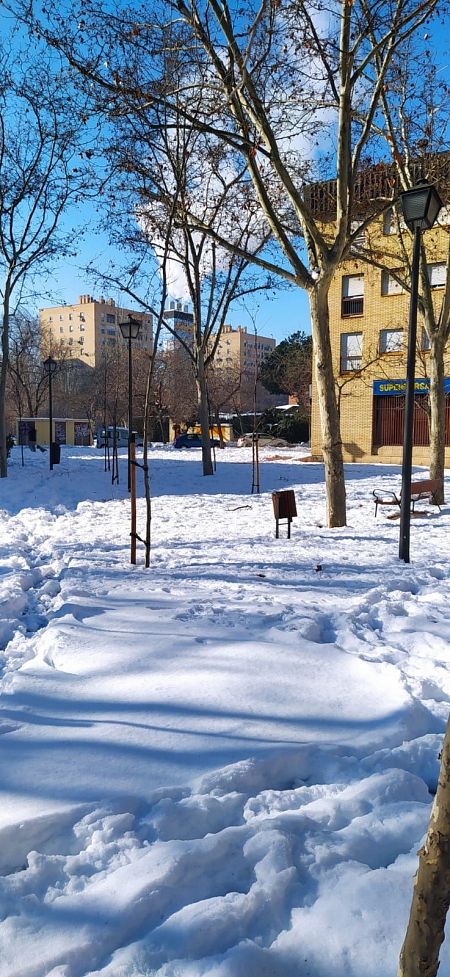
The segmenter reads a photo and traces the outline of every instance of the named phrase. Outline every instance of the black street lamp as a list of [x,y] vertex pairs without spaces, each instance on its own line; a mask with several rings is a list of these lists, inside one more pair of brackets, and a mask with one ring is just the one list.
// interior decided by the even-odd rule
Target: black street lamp
[[415,366],[418,298],[419,270],[422,231],[431,228],[435,222],[442,206],[442,201],[435,187],[421,180],[411,189],[401,194],[400,199],[405,223],[414,233],[408,332],[408,341],[404,425],[400,525],[399,556],[406,563],[410,562],[411,482],[413,435]]
[[43,362],[44,370],[48,377],[49,389],[49,466],[50,470],[53,470],[54,451],[53,444],[53,418],[52,395],[52,378],[57,367],[57,362],[51,355]]
[[127,321],[118,323],[123,338],[128,341],[128,491],[131,492],[131,478],[130,447],[131,443],[134,438],[132,431],[133,404],[132,393],[132,341],[138,338],[141,327],[141,321],[134,319],[129,313]]

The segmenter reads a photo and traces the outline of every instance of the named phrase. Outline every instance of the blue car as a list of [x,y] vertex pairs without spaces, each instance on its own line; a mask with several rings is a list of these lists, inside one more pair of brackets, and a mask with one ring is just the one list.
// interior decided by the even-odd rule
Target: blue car
[[[200,435],[196,433],[189,433],[185,432],[176,437],[173,443],[175,448],[179,449],[183,448],[200,447],[202,446],[202,440]],[[211,446],[220,446],[220,440],[211,438],[210,441]]]

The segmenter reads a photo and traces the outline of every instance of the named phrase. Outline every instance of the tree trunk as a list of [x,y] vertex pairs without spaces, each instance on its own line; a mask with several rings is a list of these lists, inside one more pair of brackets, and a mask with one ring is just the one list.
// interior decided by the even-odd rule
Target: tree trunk
[[322,282],[309,293],[313,342],[313,358],[318,395],[325,473],[327,513],[327,525],[332,528],[346,526],[346,498],[339,415],[336,397],[329,329],[328,284]]
[[224,446],[224,442],[223,431],[220,416],[219,408],[215,408],[215,422],[217,427],[220,444],[220,447],[223,448]]
[[430,392],[429,396],[430,406],[430,478],[439,480],[440,487],[436,497],[436,503],[444,504],[445,435],[445,403],[444,380],[444,349],[445,343],[440,334],[433,335],[430,329],[431,342],[429,368],[430,372]]
[[2,361],[0,367],[0,478],[7,477],[7,453],[6,440],[7,436],[5,411],[6,407],[6,390],[9,356],[9,302],[10,298],[9,287],[8,281],[5,285],[2,309]]
[[450,901],[450,720],[447,726],[442,752],[440,772],[437,790],[432,809],[425,843],[419,854],[419,867],[416,876],[408,926],[400,957],[398,977],[436,977],[439,965],[439,951],[444,938],[445,923]]
[[206,377],[204,366],[204,361],[202,352],[200,351],[198,356],[196,374],[196,382],[198,402],[198,410],[202,439],[202,453],[203,475],[213,475],[213,468],[211,452],[208,403]]

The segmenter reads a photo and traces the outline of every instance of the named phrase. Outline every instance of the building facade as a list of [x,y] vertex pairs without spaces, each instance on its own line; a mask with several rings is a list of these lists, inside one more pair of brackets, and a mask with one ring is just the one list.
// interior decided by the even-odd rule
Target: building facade
[[[91,425],[88,419],[64,418],[57,417],[52,419],[52,441],[58,444],[77,445],[81,446],[92,444],[92,436]],[[33,418],[21,418],[16,420],[16,439],[18,444],[33,447],[37,445],[48,445],[50,441],[50,425],[48,417],[35,417]]]
[[[182,302],[170,302],[170,309],[166,310],[163,317],[172,331],[171,339],[167,341],[166,346],[171,349],[176,349],[178,339],[182,340],[190,348],[192,348],[193,342],[194,318],[193,314],[189,312],[187,305],[182,306]],[[178,349],[180,345],[178,342]]]
[[117,307],[113,299],[96,299],[89,295],[81,295],[78,304],[43,308],[40,312],[41,347],[46,351],[45,356],[50,351],[63,348],[65,357],[78,359],[90,367],[95,367],[103,352],[118,342],[125,342],[122,338],[118,322],[126,321],[129,314],[142,323],[139,338],[133,341],[133,348],[152,351],[153,327],[152,317],[149,313]]
[[234,369],[243,375],[253,377],[259,369],[263,362],[276,346],[276,342],[273,338],[247,332],[247,327],[239,326],[234,330],[231,325],[224,324],[214,360],[216,368]]
[[[402,286],[402,247],[412,250],[411,237],[403,235],[404,227],[392,211],[387,211],[384,216],[374,221],[373,226],[358,243],[376,262],[370,263],[356,254],[343,263],[334,277],[329,294],[330,326],[334,372],[339,405],[344,461],[401,463],[402,457],[409,305],[409,291]],[[426,465],[429,459],[428,392],[429,339],[420,312],[418,317],[415,380],[414,463]],[[445,208],[436,226],[422,235],[427,257],[427,273],[436,313],[441,307],[447,276],[449,213]],[[313,456],[321,458],[321,436],[316,384],[313,377],[312,392],[311,448]],[[450,348],[445,353],[446,429],[446,464],[450,464]]]

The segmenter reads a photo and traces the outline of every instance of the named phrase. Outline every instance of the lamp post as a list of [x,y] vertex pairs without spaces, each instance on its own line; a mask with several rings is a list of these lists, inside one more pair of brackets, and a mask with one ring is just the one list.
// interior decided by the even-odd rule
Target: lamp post
[[132,390],[132,341],[138,338],[141,326],[141,322],[133,318],[130,313],[126,322],[119,322],[119,327],[123,338],[128,341],[128,491],[131,492],[131,475],[130,452],[130,446],[133,439],[132,428],[133,407]]
[[409,316],[404,425],[400,525],[399,556],[406,563],[410,562],[411,482],[414,412],[414,392],[418,296],[421,232],[432,227],[442,206],[442,201],[435,187],[421,180],[411,189],[401,194],[400,199],[405,223],[414,233]]
[[53,470],[53,461],[54,457],[53,448],[53,417],[52,394],[52,378],[57,367],[57,362],[51,355],[44,361],[43,365],[47,376],[48,376],[49,388],[49,466],[50,470]]

